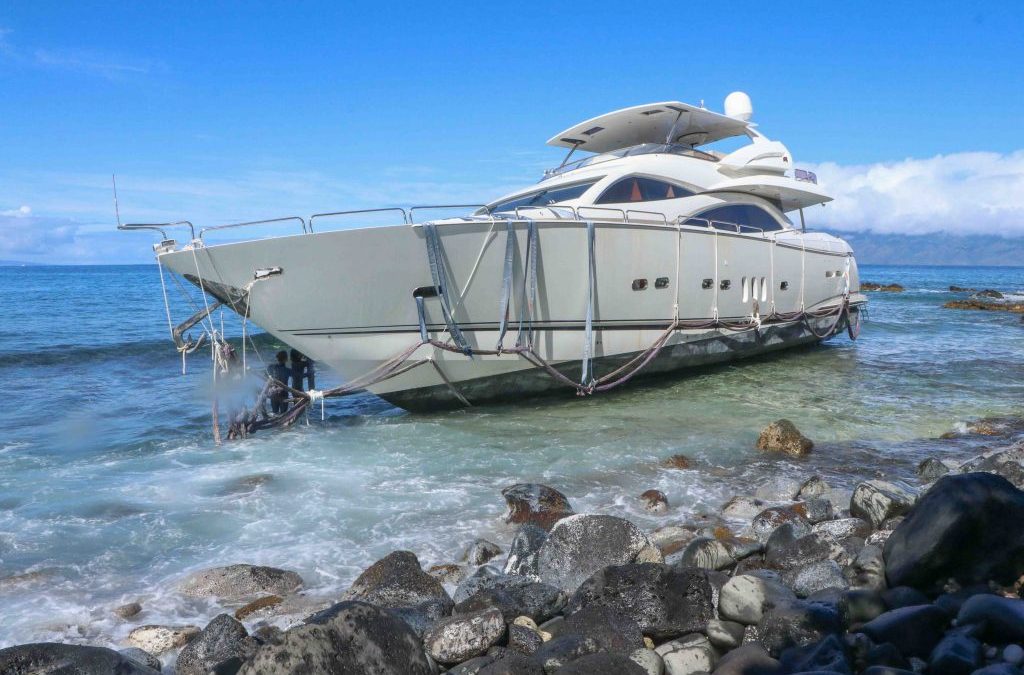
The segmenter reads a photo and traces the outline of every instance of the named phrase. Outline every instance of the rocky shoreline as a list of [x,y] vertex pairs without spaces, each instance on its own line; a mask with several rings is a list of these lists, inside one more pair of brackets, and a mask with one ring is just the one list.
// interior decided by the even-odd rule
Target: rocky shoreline
[[[158,672],[192,675],[335,673],[492,675],[575,674],[652,675],[834,673],[1020,674],[1024,651],[1024,421],[1004,418],[977,421],[963,432],[991,440],[984,452],[958,464],[946,459],[939,439],[934,454],[918,465],[918,485],[880,480],[868,468],[850,493],[809,472],[734,496],[716,513],[680,514],[677,522],[650,531],[614,515],[576,513],[570,497],[545,484],[516,484],[503,489],[508,522],[519,527],[506,547],[480,538],[449,562],[423,569],[415,553],[397,550],[368,567],[336,602],[316,605],[302,593],[302,577],[288,570],[240,564],[198,571],[179,582],[179,595],[214,601],[226,610],[204,626],[136,625],[121,649],[39,642],[0,650],[0,673],[150,674]],[[814,443],[782,419],[764,429],[756,445],[761,452],[813,458]],[[671,512],[667,497],[656,489],[634,498],[653,513]],[[110,610],[129,623],[144,615],[142,605],[130,603]],[[664,461],[668,468],[687,468],[690,460],[678,455]]]

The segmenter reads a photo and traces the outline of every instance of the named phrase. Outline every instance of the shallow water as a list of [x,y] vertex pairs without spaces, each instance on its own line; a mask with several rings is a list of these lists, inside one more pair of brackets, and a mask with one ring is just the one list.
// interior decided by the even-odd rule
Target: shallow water
[[[209,363],[204,351],[190,358],[187,376],[168,338],[157,269],[148,266],[0,268],[0,304],[7,318],[0,333],[0,372],[7,396],[0,423],[0,645],[48,639],[117,644],[133,625],[110,619],[111,606],[141,599],[144,622],[202,623],[218,611],[213,604],[175,596],[172,588],[187,570],[240,561],[295,568],[315,595],[331,598],[369,563],[396,548],[413,549],[424,564],[450,561],[477,535],[506,544],[513,530],[502,522],[501,488],[514,482],[543,481],[564,491],[578,510],[621,514],[651,527],[717,508],[733,494],[748,493],[771,477],[822,475],[832,483],[847,486],[868,474],[912,481],[914,464],[938,446],[929,440],[965,420],[990,415],[1021,414],[1024,401],[1024,328],[1019,315],[943,310],[949,284],[1024,292],[1024,268],[863,267],[862,279],[904,284],[906,293],[871,293],[870,318],[856,344],[840,336],[821,346],[715,368],[586,399],[568,395],[517,406],[490,407],[430,415],[408,415],[368,396],[328,403],[325,423],[313,413],[309,425],[214,447],[209,432]],[[758,431],[766,422],[785,416],[819,444],[806,460],[766,458],[752,450]],[[635,496],[653,486],[666,492],[673,509],[657,518],[640,510]],[[678,452],[695,460],[685,471],[659,468],[659,461]],[[953,443],[942,451],[966,455],[973,446]],[[257,340],[262,353],[277,347],[265,336]],[[179,321],[191,310],[174,306]]]

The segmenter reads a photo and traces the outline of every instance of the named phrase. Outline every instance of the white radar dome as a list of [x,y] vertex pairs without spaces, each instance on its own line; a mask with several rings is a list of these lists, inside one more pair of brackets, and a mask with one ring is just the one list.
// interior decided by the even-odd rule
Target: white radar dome
[[739,91],[730,93],[725,99],[724,104],[725,115],[742,121],[749,121],[753,113],[752,103],[750,98],[746,93]]

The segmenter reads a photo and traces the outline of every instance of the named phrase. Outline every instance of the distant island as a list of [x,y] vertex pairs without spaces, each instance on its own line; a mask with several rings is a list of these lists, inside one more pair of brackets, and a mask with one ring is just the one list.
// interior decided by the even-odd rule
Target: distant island
[[936,265],[999,266],[1020,266],[1024,260],[1024,238],[1007,238],[991,235],[955,235],[943,233],[924,235],[882,234],[870,232],[834,232],[851,244],[859,264],[906,265]]

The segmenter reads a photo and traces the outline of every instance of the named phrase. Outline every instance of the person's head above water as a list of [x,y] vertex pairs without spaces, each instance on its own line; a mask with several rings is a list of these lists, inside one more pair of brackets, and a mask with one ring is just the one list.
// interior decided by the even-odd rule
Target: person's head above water
[[288,355],[286,351],[282,350],[276,354],[276,358],[279,364],[283,364],[287,361]]
[[295,349],[290,350],[290,358],[293,363],[300,363],[304,361],[304,357],[302,353]]

